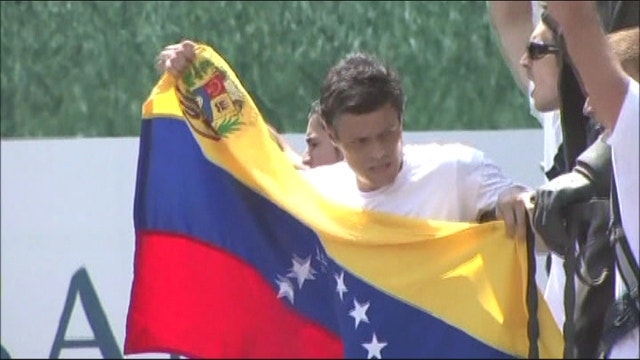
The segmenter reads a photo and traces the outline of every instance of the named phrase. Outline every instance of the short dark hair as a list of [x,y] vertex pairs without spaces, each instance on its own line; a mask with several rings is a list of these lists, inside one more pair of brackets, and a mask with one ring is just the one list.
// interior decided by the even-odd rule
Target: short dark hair
[[370,54],[358,52],[349,54],[335,65],[328,73],[323,83],[320,100],[321,110],[321,115],[327,125],[332,126],[338,117],[344,113],[357,114],[365,114],[377,110],[389,102],[402,120],[405,103],[405,98],[400,77],[397,72],[389,67],[374,56]]

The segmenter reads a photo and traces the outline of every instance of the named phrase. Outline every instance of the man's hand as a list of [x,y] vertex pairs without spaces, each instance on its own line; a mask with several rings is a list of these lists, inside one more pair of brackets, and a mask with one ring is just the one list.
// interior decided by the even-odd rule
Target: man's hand
[[499,195],[496,207],[496,212],[497,218],[502,220],[505,222],[507,237],[525,240],[526,238],[527,205],[531,197],[531,192],[525,187],[519,185],[515,185],[506,189]]
[[177,78],[182,76],[182,75],[191,65],[195,57],[195,49],[196,45],[193,41],[185,40],[177,44],[173,44],[166,47],[160,52],[156,58],[156,68],[160,73],[168,72]]
[[570,244],[569,234],[566,224],[567,212],[568,206],[577,203],[587,201],[593,196],[595,186],[592,181],[579,172],[573,171],[573,172],[561,175],[548,183],[538,188],[535,195],[535,204],[533,212],[532,225],[535,231],[543,240],[549,249],[561,255],[565,254]]

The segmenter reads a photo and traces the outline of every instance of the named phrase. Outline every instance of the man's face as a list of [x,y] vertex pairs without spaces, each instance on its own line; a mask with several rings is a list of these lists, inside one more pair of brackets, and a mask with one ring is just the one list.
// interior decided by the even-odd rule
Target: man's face
[[[530,94],[533,99],[535,108],[541,112],[553,111],[559,108],[558,82],[559,76],[559,69],[558,60],[555,54],[541,52],[538,58],[531,58],[526,50],[519,63],[525,68],[528,77],[534,86]],[[530,43],[540,44],[542,49],[546,45],[556,45],[553,41],[553,35],[550,29],[541,21],[533,32],[530,38]]]
[[402,163],[402,124],[397,111],[389,103],[370,113],[357,115],[353,114],[342,114],[328,130],[329,136],[341,151],[347,163],[356,174],[358,188],[362,191],[373,191],[394,182]]
[[338,150],[333,144],[324,127],[322,119],[319,116],[315,115],[309,119],[306,134],[306,139],[307,147],[303,154],[303,164],[311,168],[324,165],[329,165],[338,162],[342,159]]

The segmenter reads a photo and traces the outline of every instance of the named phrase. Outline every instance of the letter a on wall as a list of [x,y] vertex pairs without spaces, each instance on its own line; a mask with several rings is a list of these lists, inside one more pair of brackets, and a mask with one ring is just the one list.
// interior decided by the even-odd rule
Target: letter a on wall
[[[100,303],[99,299],[85,268],[80,268],[73,276],[71,280],[64,307],[49,358],[59,358],[62,348],[99,348],[101,353],[104,358],[123,358],[104,311]],[[76,299],[76,294],[80,299],[83,308],[94,335],[94,339],[70,340],[64,338],[67,330]]]

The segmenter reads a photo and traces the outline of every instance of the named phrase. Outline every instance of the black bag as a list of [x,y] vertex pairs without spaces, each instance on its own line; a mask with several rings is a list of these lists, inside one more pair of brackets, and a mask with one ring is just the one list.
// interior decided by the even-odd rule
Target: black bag
[[[615,257],[613,248],[609,240],[608,230],[610,221],[610,201],[606,199],[595,199],[585,203],[576,204],[571,207],[567,219],[567,223],[570,235],[577,243],[577,253],[570,252],[565,255],[565,272],[566,276],[565,291],[565,318],[573,321],[565,321],[564,329],[565,345],[565,358],[595,358],[598,354],[598,343],[602,335],[606,312],[614,300],[614,269]],[[574,274],[578,282],[576,287],[574,277],[568,274]]]

